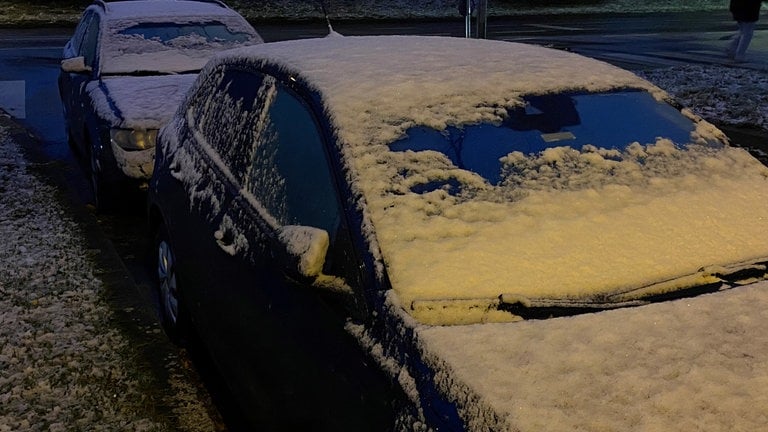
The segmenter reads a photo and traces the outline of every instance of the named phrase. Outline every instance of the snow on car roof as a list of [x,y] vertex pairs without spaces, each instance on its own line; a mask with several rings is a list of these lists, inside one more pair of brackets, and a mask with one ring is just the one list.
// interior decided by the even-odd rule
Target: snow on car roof
[[125,19],[159,17],[172,17],[182,15],[186,17],[201,16],[237,16],[238,14],[233,10],[220,4],[212,2],[198,1],[168,0],[137,0],[133,1],[112,2],[106,3],[106,14],[109,19],[121,20]]
[[[327,38],[278,42],[251,49],[237,50],[223,56],[220,61],[227,58],[260,58],[300,74],[321,92],[334,116],[342,138],[348,142],[386,143],[402,135],[403,131],[414,124],[423,124],[440,128],[448,123],[468,123],[499,118],[498,108],[521,104],[521,95],[532,93],[548,93],[574,89],[597,91],[621,87],[647,88],[663,98],[663,92],[630,72],[581,56],[531,45],[498,41],[437,37],[401,36],[331,37]],[[370,105],[375,100],[375,111]]]
[[[530,190],[523,199],[503,203],[492,198],[504,193],[473,173],[455,168],[438,152],[392,152],[387,145],[413,126],[422,125],[442,129],[447,126],[500,121],[509,107],[521,105],[523,95],[585,90],[602,91],[620,88],[644,88],[663,100],[665,93],[630,72],[574,54],[516,43],[445,38],[396,36],[390,37],[340,37],[269,44],[228,52],[208,66],[224,61],[253,61],[275,65],[304,79],[321,94],[340,141],[353,184],[364,197],[363,212],[376,233],[369,233],[374,254],[380,250],[390,280],[402,306],[424,323],[445,323],[511,319],[508,313],[483,312],[483,301],[452,309],[442,301],[509,298],[525,303],[533,299],[583,299],[649,286],[662,291],[678,283],[691,283],[676,279],[697,273],[704,266],[730,264],[768,257],[768,194],[766,169],[744,151],[728,147],[718,150],[706,146],[690,151],[680,150],[662,136],[656,143],[639,143],[634,149],[636,161],[619,163],[599,152],[585,153],[566,147],[553,148],[538,156],[537,165],[551,170],[577,159],[586,169],[582,176],[624,171],[630,183],[599,185],[578,190]],[[477,188],[492,199],[462,199],[437,189],[428,193],[413,193],[407,183],[414,175],[435,178],[456,178]],[[691,141],[709,142],[723,137],[721,131],[698,120]],[[658,173],[643,161],[656,156],[665,163]],[[469,309],[482,311],[481,316],[467,314]],[[710,276],[698,274],[701,283]]]

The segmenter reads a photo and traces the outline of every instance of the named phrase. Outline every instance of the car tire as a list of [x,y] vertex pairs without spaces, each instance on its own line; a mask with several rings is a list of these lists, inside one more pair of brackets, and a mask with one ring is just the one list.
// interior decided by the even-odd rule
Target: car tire
[[186,313],[181,300],[176,263],[176,256],[165,225],[161,224],[157,230],[154,241],[156,270],[155,274],[159,308],[159,316],[162,327],[171,341],[179,345],[183,345],[186,339],[187,322]]
[[93,204],[97,211],[102,212],[106,212],[112,210],[115,204],[115,198],[111,189],[104,180],[100,170],[96,155],[93,150],[93,142],[89,136],[85,144],[86,153],[89,181],[91,187]]

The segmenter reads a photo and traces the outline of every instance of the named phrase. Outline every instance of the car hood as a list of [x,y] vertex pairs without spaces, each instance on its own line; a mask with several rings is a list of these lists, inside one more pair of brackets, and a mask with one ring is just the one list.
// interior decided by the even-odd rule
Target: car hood
[[108,77],[89,83],[86,88],[98,116],[109,123],[111,127],[139,129],[158,129],[168,122],[173,115],[198,74],[184,74],[182,75],[145,76],[122,76]]
[[758,430],[764,427],[768,397],[765,392],[768,373],[768,283],[760,282],[729,291],[644,306],[576,316],[514,323],[459,326],[417,326],[416,331],[426,361],[434,368],[438,387],[457,401],[460,414],[473,430],[568,431],[583,430]]
[[[717,283],[721,275],[739,275],[743,266],[761,278],[765,273],[763,262],[768,255],[768,184],[766,168],[742,149],[701,147],[681,150],[662,144],[664,156],[657,167],[649,156],[640,161],[623,161],[607,170],[606,160],[570,149],[555,149],[589,161],[576,163],[579,173],[564,172],[571,179],[593,169],[606,173],[605,182],[574,189],[528,189],[525,195],[505,203],[482,199],[482,188],[475,199],[463,200],[438,190],[427,194],[389,194],[382,197],[367,195],[375,212],[373,221],[389,279],[404,308],[424,324],[455,324],[520,319],[508,306],[601,307],[608,303],[622,305],[682,289]],[[500,301],[503,307],[476,314],[485,306],[472,303],[479,299]],[[613,183],[621,170],[626,170],[630,179],[626,185]],[[562,162],[545,153],[538,176],[550,165],[549,158]],[[658,144],[644,147],[644,154],[661,151]],[[491,190],[494,197],[507,192]],[[420,154],[403,155],[415,160]],[[419,169],[428,163],[420,160]]]

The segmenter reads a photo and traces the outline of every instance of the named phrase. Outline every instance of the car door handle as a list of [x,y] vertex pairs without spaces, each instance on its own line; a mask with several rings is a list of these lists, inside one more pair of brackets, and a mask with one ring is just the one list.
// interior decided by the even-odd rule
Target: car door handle
[[168,168],[171,175],[174,179],[178,180],[182,180],[181,170],[181,166],[178,162],[174,161],[169,164]]
[[234,241],[234,236],[231,231],[227,230],[221,230],[221,229],[214,232],[214,237],[220,249],[221,249],[226,253],[234,256],[236,252]]

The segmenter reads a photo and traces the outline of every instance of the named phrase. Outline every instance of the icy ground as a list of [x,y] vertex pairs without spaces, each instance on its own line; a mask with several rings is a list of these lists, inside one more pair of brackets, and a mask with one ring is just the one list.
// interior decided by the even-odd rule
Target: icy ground
[[168,431],[173,430],[212,431],[213,425],[190,385],[171,374],[171,386],[178,390],[174,400],[162,402],[171,406],[172,413],[161,414],[157,412],[152,392],[147,390],[149,376],[136,365],[136,353],[123,333],[115,327],[109,307],[103,298],[104,287],[78,233],[78,226],[64,212],[54,197],[54,189],[37,178],[4,127],[0,126],[0,259],[0,399],[0,432],[21,431]]

